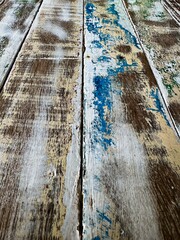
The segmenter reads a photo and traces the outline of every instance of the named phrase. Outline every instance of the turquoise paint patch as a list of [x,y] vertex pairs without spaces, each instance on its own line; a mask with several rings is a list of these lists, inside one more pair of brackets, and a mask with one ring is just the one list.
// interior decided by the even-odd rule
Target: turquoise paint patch
[[100,238],[101,237],[97,236],[96,237],[91,240],[100,240]]
[[101,43],[98,41],[95,40],[91,42],[93,45],[93,47],[98,48],[102,48],[103,47]]
[[105,109],[106,107],[108,111],[111,111],[112,107],[112,103],[110,94],[111,90],[111,81],[107,77],[95,76],[93,80],[95,88],[95,91],[93,92],[94,96],[94,104],[99,115],[95,117],[94,124],[94,129],[96,129],[95,136],[94,134],[94,139],[95,143],[100,142],[103,147],[106,150],[112,143],[112,139],[109,139],[108,136],[111,132],[111,124],[106,121],[105,116]]
[[93,12],[94,12],[96,8],[95,8],[94,4],[90,3],[87,3],[86,6],[86,14],[87,12],[86,20],[86,24],[88,31],[93,33],[94,34],[98,34],[98,29],[102,27],[100,27],[98,26],[99,22],[99,19],[96,19],[96,21],[92,21],[95,20],[93,16]]
[[171,127],[166,115],[164,110],[163,106],[159,97],[159,91],[156,87],[156,89],[152,89],[150,95],[154,100],[155,106],[157,108],[149,108],[146,110],[150,110],[158,112],[162,115],[166,122],[169,127]]
[[[100,19],[98,17],[94,17],[94,15],[93,14],[96,9],[95,5],[91,3],[87,3],[86,8],[86,14],[87,12],[86,21],[86,25],[89,32],[91,32],[96,35],[99,35],[100,41],[100,42],[104,42],[104,44],[107,44],[109,40],[110,41],[114,41],[114,38],[109,34],[104,34],[103,32],[99,31],[102,27],[101,25],[100,27]],[[118,13],[115,9],[115,4],[113,4],[107,9],[109,13],[116,16],[116,20],[111,20],[103,18],[101,20],[102,20],[102,24],[111,24],[118,27],[125,32],[127,42],[131,43],[135,46],[140,49],[139,43],[138,42],[135,36],[134,36],[126,29],[119,23],[120,19],[120,17]],[[117,38],[120,40],[123,38],[119,37]]]
[[108,222],[110,224],[112,224],[112,222],[108,216],[103,212],[101,212],[98,210],[97,209],[98,216],[100,220]]
[[88,14],[92,14],[95,10],[96,9],[94,5],[95,4],[90,3],[87,3],[86,6],[86,13]]
[[102,24],[112,24],[114,22],[112,20],[104,18],[102,18]]
[[[95,128],[94,137],[94,143],[100,143],[105,150],[113,144],[112,139],[109,137],[111,133],[111,124],[107,120],[107,116],[111,113],[112,105],[110,93],[112,91],[111,86],[111,81],[117,77],[119,73],[122,73],[128,70],[128,68],[136,67],[138,63],[134,62],[132,64],[128,64],[125,58],[120,57],[122,56],[117,56],[117,62],[116,60],[117,68],[107,67],[107,75],[103,77],[96,75],[93,80],[95,88],[94,95],[94,104],[96,108],[98,114],[95,118],[94,123],[94,130]],[[101,24],[114,24],[115,27],[120,27],[124,31],[127,38],[131,37],[135,46],[139,45],[138,44],[135,37],[125,29],[119,24],[117,24],[120,18],[117,11],[115,10],[115,6],[113,3],[108,9],[108,13],[115,15],[117,20],[112,20],[101,18],[102,22],[98,17],[94,16],[96,9],[95,5],[91,3],[87,3],[86,8],[86,25],[89,32],[99,37],[99,42],[98,40],[94,40],[90,43],[97,48],[102,48],[102,55],[93,63],[111,63],[112,59],[108,54],[108,46],[112,47],[112,42],[116,42],[123,38],[119,36],[115,37],[108,33],[103,33],[102,30],[104,26]],[[123,94],[120,90],[118,94]],[[103,48],[106,46],[107,49]],[[108,112],[104,111],[108,110]]]
[[116,16],[116,20],[113,21],[113,24],[118,27],[125,32],[126,38],[129,42],[130,43],[137,47],[139,50],[140,48],[139,44],[135,36],[121,25],[120,22],[120,17],[119,13],[115,10],[115,4],[113,4],[107,9],[109,13],[115,16]]
[[98,61],[101,62],[110,62],[111,60],[111,58],[106,56],[102,56],[98,58]]
[[[104,18],[101,19],[95,15],[96,7],[93,3],[88,3],[86,6],[86,26],[93,39],[90,46],[93,54],[96,55],[97,48],[99,48],[98,53],[98,57],[93,58],[94,63],[101,67],[103,72],[105,72],[105,76],[100,74],[101,73],[96,74],[96,65],[94,65],[94,76],[93,80],[94,90],[93,92],[94,98],[93,104],[96,112],[95,117],[93,122],[92,145],[95,150],[97,149],[97,142],[106,152],[108,148],[114,144],[111,137],[112,127],[111,120],[112,104],[112,97],[111,95],[113,90],[113,94],[122,94],[121,90],[115,92],[112,88],[112,83],[117,77],[119,73],[122,73],[130,68],[133,68],[137,66],[137,63],[128,64],[125,58],[119,56],[115,59],[111,58],[109,52],[110,54],[111,49],[114,44],[121,44],[122,39],[125,37],[127,42],[127,43],[131,43],[135,46],[139,48],[138,43],[133,35],[120,25],[119,22],[120,18],[114,7],[114,13],[109,13],[108,16],[111,14],[115,15],[116,17],[113,16],[111,20]],[[101,239],[108,240],[109,238],[109,233],[112,227],[112,219],[108,216],[110,212],[110,206],[107,210],[103,205],[103,211],[97,207],[97,217],[99,222],[98,226],[94,226],[101,232],[101,237],[97,236],[92,239],[97,240]],[[104,28],[108,28],[111,24],[113,30],[119,28],[125,32],[125,36],[115,36],[111,31],[103,31]],[[95,187],[102,183],[97,175],[94,175],[94,179],[93,179]],[[97,161],[102,161],[102,156],[97,156]],[[112,67],[112,63],[116,63],[116,67]],[[103,64],[101,63],[106,63],[106,67],[103,68]],[[109,3],[113,3],[115,1],[109,1]],[[108,10],[111,11],[113,10],[113,8]],[[98,191],[98,188],[93,190]]]

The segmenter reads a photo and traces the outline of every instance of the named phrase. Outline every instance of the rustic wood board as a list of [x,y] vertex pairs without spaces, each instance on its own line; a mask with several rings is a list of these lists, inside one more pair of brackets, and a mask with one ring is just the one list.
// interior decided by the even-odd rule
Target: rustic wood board
[[[179,26],[172,17],[168,13],[165,9],[162,4],[165,4],[169,1],[150,0],[142,0],[138,1],[125,0],[127,6],[140,38],[146,52],[146,54],[150,63],[159,85],[162,94],[168,108],[175,122],[175,123],[180,136],[180,63],[179,45],[180,43],[180,30]],[[172,9],[176,10],[177,5],[174,0],[174,4],[171,4]]]
[[81,104],[82,58],[82,31],[83,7],[81,1],[72,0],[52,1],[44,0],[37,17],[26,40],[7,81],[0,95],[0,110],[1,114],[0,135],[0,239],[11,239],[15,240],[34,239],[79,239],[80,230],[79,217],[80,181],[80,144]]
[[0,88],[1,88],[8,75],[10,70],[19,51],[22,43],[24,41],[33,20],[38,11],[40,4],[41,0],[34,0],[36,1],[28,0],[5,0],[0,3]]
[[177,22],[179,25],[180,23],[180,4],[179,0],[164,0],[162,1],[161,1],[164,6],[167,10]]
[[[42,5],[36,5],[30,16],[31,20],[40,6],[39,11],[13,66],[0,95],[0,239],[11,239],[15,240],[34,239],[72,240],[81,239],[87,240],[132,239],[143,240],[180,239],[180,214],[179,210],[180,192],[180,143],[161,95],[162,87],[154,76],[149,64],[150,57],[146,58],[123,1],[117,0],[61,0],[44,0]],[[15,56],[19,47],[10,56]],[[156,68],[156,59],[152,58],[153,62]],[[172,101],[169,95],[165,101]],[[13,4],[7,6],[12,10]],[[28,30],[28,26],[24,32],[25,36]],[[5,0],[2,4],[11,2]],[[174,94],[172,99],[178,99]],[[8,63],[12,64],[12,57]]]
[[180,239],[180,217],[178,204],[180,197],[180,142],[174,131],[173,125],[163,104],[159,88],[127,14],[123,2],[118,0],[93,0],[85,2],[85,42],[84,71],[84,139],[83,206],[83,240],[118,239],[135,239],[139,240],[156,239]]

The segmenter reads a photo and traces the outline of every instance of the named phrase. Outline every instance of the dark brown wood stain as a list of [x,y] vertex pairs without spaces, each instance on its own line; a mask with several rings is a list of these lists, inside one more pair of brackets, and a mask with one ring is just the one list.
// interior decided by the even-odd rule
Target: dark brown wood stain
[[179,43],[180,39],[180,35],[179,32],[175,31],[173,33],[172,31],[170,35],[170,33],[159,34],[161,35],[157,34],[159,35],[154,35],[154,38],[153,38],[155,42],[159,43],[162,47],[162,48],[166,49],[164,48],[168,48],[174,45]]
[[146,132],[150,132],[158,130],[160,130],[160,126],[159,125],[156,121],[155,116],[151,112],[146,110],[145,107],[146,106],[145,101],[141,93],[141,91],[144,87],[144,83],[142,79],[142,76],[136,72],[127,72],[119,75],[119,80],[122,84],[123,92],[122,97],[122,101],[124,104],[125,108],[126,121],[131,124],[138,133],[145,131]]
[[138,54],[137,52],[137,55],[141,62],[143,66],[143,72],[146,76],[148,81],[148,83],[150,87],[150,88],[155,87],[157,87],[157,83],[151,68],[147,59],[144,53],[139,52]]
[[175,120],[176,118],[176,122],[180,124],[180,103],[178,102],[174,102],[176,101],[172,102],[169,104],[169,108],[172,115]]
[[[149,162],[149,176],[151,183],[152,191],[157,201],[157,210],[158,214],[159,222],[163,236],[165,240],[169,240],[173,239],[176,240],[180,239],[180,204],[179,206],[180,200],[180,178],[179,176],[166,161],[163,160],[163,155],[161,155],[162,160],[158,162],[153,161]],[[160,157],[161,152],[159,152]]]
[[120,46],[116,46],[115,49],[116,50],[121,53],[128,54],[126,53],[131,53],[131,46],[127,45],[118,45]]

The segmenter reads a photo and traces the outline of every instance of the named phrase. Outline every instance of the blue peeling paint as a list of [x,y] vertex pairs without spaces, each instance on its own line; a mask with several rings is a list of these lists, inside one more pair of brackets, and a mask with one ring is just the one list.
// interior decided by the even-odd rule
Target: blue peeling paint
[[109,231],[111,228],[112,222],[110,218],[109,219],[108,214],[109,212],[104,209],[105,211],[106,212],[102,211],[99,211],[98,209],[96,210],[97,214],[97,218],[99,222],[101,225],[100,229],[102,236],[101,234],[101,239],[104,240],[108,240],[109,238]]
[[135,46],[140,49],[140,47],[136,37],[130,32],[120,24],[120,18],[119,14],[115,9],[115,4],[113,4],[107,9],[109,13],[115,16],[116,16],[116,20],[113,21],[113,24],[118,27],[125,32],[126,38],[127,39],[129,43],[131,43]]
[[95,175],[93,176],[94,180],[94,189],[99,192],[102,190],[100,190],[101,188],[101,180],[99,176]]
[[92,14],[95,10],[96,9],[94,5],[95,4],[90,3],[87,3],[86,6],[86,13],[88,14]]
[[100,240],[100,238],[101,237],[97,236],[96,237],[91,240]]
[[159,97],[159,91],[156,87],[156,89],[152,89],[150,95],[154,100],[155,106],[157,108],[148,108],[148,110],[156,111],[160,113],[162,115],[166,122],[169,127],[171,127],[166,115],[164,110],[163,106]]
[[[104,42],[106,45],[108,41],[114,41],[114,38],[109,34],[105,34],[101,31],[100,31],[102,27],[100,24],[100,20],[99,18],[94,16],[93,14],[96,9],[95,5],[91,3],[87,3],[86,8],[86,25],[89,32],[91,32],[96,35],[99,35],[100,41],[100,42]],[[118,13],[115,9],[115,4],[113,4],[107,9],[109,13],[115,16],[116,16],[116,18],[115,20],[111,20],[103,18],[101,20],[102,24],[110,24],[118,27],[125,32],[127,42],[131,43],[135,46],[140,49],[139,43],[138,42],[135,36],[133,36],[131,32],[130,32],[119,23],[120,21],[120,17]],[[121,38],[123,37],[119,37],[119,40],[123,39]]]
[[95,119],[94,124],[96,131],[96,133],[94,137],[95,143],[97,142],[101,143],[101,144],[105,150],[112,144],[112,139],[109,139],[108,136],[111,132],[111,125],[105,118],[105,108],[110,112],[112,108],[112,103],[110,94],[111,90],[111,82],[109,78],[107,77],[96,76],[93,80],[95,88],[94,95],[94,104],[97,110],[98,114],[98,115]]
[[101,62],[110,62],[111,60],[111,58],[106,56],[102,56],[98,58],[98,61]]
[[101,43],[98,41],[95,40],[91,42],[93,45],[93,47],[98,48],[102,48],[103,47]]
[[101,32],[100,33],[99,35],[100,41],[101,42],[105,45],[108,45],[109,42],[113,42],[114,41],[114,37],[113,37],[109,34],[105,34]]
[[117,60],[117,66],[119,67],[112,69],[114,68],[109,68],[107,69],[108,73],[108,75],[112,77],[112,76],[115,77],[120,73],[124,73],[126,71],[130,68],[132,69],[132,67],[136,67],[139,65],[135,62],[132,62],[132,64],[128,64],[126,59],[120,59],[122,60]]
[[[98,114],[95,118],[94,123],[95,134],[94,132],[93,140],[94,144],[100,143],[105,150],[107,150],[109,146],[113,144],[112,140],[109,136],[111,135],[111,125],[107,118],[110,115],[112,108],[111,94],[109,93],[112,91],[111,87],[111,83],[113,79],[117,77],[119,73],[123,73],[130,68],[138,66],[136,62],[131,63],[133,64],[128,64],[125,58],[119,57],[117,55],[117,67],[113,68],[109,65],[107,68],[107,75],[102,77],[98,75],[94,77],[93,81],[95,86],[94,97],[94,104],[96,108]],[[138,48],[138,44],[135,37],[127,30],[120,25],[119,22],[120,18],[117,11],[115,9],[115,5],[113,4],[107,9],[109,13],[114,15],[117,19],[101,19],[94,15],[96,9],[95,5],[91,3],[87,3],[86,8],[86,25],[89,32],[97,36],[100,40],[94,40],[91,42],[92,46],[102,49],[102,55],[98,59],[93,62],[96,63],[111,63],[112,59],[108,53],[108,49],[112,47],[112,43],[122,40],[122,36],[114,36],[109,33],[104,33],[102,30],[105,24],[111,24],[116,27],[120,27],[125,33],[127,40],[134,44]],[[123,93],[119,90],[120,94]]]
[[88,31],[93,33],[94,34],[98,35],[98,29],[102,28],[99,26],[98,27],[98,22],[91,22],[92,18],[91,20],[91,17],[88,17],[86,18],[87,22],[87,27]]
[[102,18],[102,24],[112,24],[114,22],[110,19],[108,19]]
[[[127,60],[119,55],[115,60],[111,55],[112,46],[117,43],[121,44],[121,40],[124,44],[124,37],[126,42],[130,43],[139,48],[139,45],[135,37],[126,29],[120,24],[120,17],[115,9],[114,1],[108,1],[112,5],[108,9],[108,16],[112,15],[112,19],[104,18],[100,18],[95,15],[96,7],[93,3],[86,3],[86,25],[87,29],[92,35],[91,49],[92,53],[96,56],[96,52],[98,47],[98,58],[94,57],[93,60],[97,65],[102,67],[103,75],[103,77],[96,69],[96,64],[93,70],[94,72],[94,76],[93,81],[94,89],[93,93],[94,97],[93,105],[96,112],[95,117],[93,124],[92,142],[92,146],[96,149],[100,145],[106,152],[110,146],[113,145],[113,141],[111,137],[112,127],[111,121],[112,103],[112,82],[117,78],[119,73],[122,73],[126,71],[130,68],[131,70],[137,66],[137,62],[133,62],[130,64],[128,64]],[[105,204],[102,209],[97,209],[97,217],[100,224],[98,224],[98,228],[101,233],[101,237],[97,236],[91,240],[98,240],[102,239],[107,240],[109,239],[109,233],[112,228],[112,222],[109,216],[109,208],[105,210]],[[125,36],[117,36],[110,31],[104,31],[102,30],[107,29],[110,24],[115,31],[118,28],[125,32]],[[95,186],[101,184],[99,177],[95,174],[94,179]],[[113,94],[122,94],[122,90],[114,92],[113,89]],[[97,161],[102,161],[102,156],[97,156]],[[103,66],[104,63],[107,66],[104,68]],[[116,61],[116,66],[112,67],[115,63]]]
[[100,212],[98,209],[97,211],[99,219],[100,220],[108,222],[110,224],[112,224],[112,222],[108,216],[103,212]]

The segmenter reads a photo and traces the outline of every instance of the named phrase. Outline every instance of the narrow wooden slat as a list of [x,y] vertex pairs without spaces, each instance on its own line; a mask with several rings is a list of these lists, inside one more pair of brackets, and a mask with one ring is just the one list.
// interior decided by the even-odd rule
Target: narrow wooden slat
[[177,22],[180,26],[180,4],[179,0],[165,0],[161,1],[164,6],[171,15]]
[[178,208],[178,203],[180,196],[180,179],[179,175],[180,169],[180,144],[166,110],[164,107],[156,80],[138,41],[122,1],[118,0],[93,0],[85,2],[85,38],[84,75],[84,157],[83,200],[83,226],[84,240],[117,239],[136,239],[140,240],[161,239],[180,239],[180,216]]
[[68,239],[80,239],[79,202],[80,152],[81,95],[82,55],[82,17],[83,10],[81,1],[75,0],[52,1],[44,0],[39,13],[25,42],[13,69],[0,96],[0,110],[1,114],[0,137],[0,239],[34,239]]
[[24,40],[33,20],[35,15],[36,15],[41,2],[41,0],[34,1],[28,0],[6,0],[1,2],[0,7],[0,89],[5,81],[15,59],[17,54],[20,49],[21,45]]
[[[180,72],[180,64],[179,66],[180,58],[179,51],[180,35],[179,26],[168,13],[164,8],[162,4],[165,4],[166,1],[161,1],[157,0],[151,1],[143,1],[133,2],[129,0],[125,0],[129,11],[145,50],[154,73],[158,82],[160,88],[169,110],[175,122],[178,131],[180,136]],[[172,8],[175,9],[174,4],[171,4]]]

